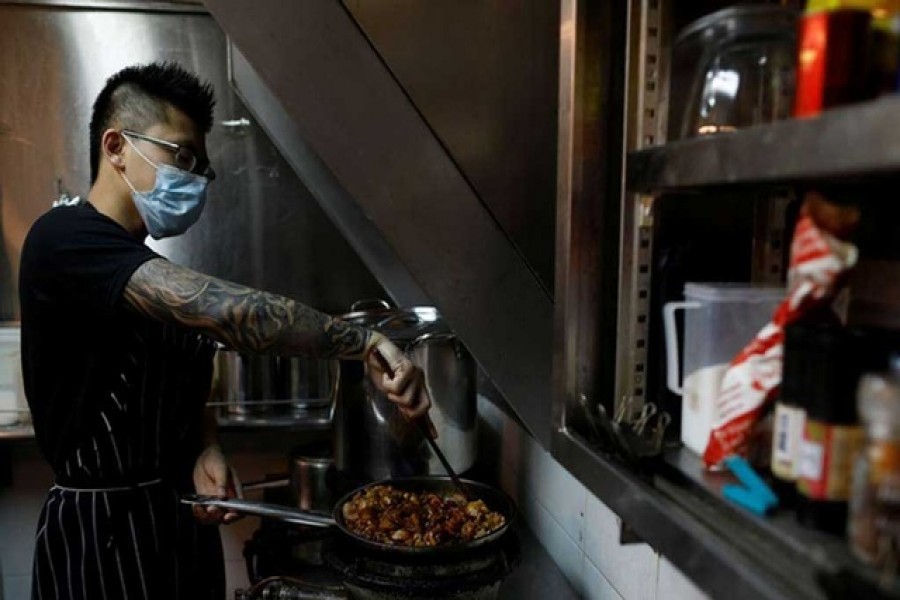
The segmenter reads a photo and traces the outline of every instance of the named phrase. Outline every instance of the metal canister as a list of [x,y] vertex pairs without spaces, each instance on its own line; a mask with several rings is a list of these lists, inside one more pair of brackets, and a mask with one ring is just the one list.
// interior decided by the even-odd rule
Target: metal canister
[[215,377],[214,402],[221,407],[224,416],[234,420],[266,418],[274,416],[292,415],[299,418],[305,416],[310,410],[326,408],[332,404],[338,387],[339,361],[313,358],[242,353],[220,345],[215,360]]
[[319,452],[297,450],[292,453],[290,460],[290,485],[291,495],[299,509],[326,512],[332,511],[336,498],[331,479],[331,473],[334,463],[332,458]]
[[282,397],[289,401],[288,407],[292,413],[299,416],[311,409],[323,408],[330,405],[334,400],[334,395],[337,391],[339,372],[339,362],[335,360],[282,356],[279,360],[279,375],[282,388]]
[[217,351],[215,362],[215,390],[216,402],[224,408],[225,415],[229,418],[237,420],[270,415],[274,412],[275,404],[280,396],[277,357],[265,355],[253,355],[241,353],[235,350],[220,346]]
[[[457,472],[464,472],[473,466],[477,453],[477,419],[476,376],[474,359],[434,307],[393,308],[382,301],[355,304],[343,320],[378,330],[398,345],[425,374],[425,384],[434,403],[430,414],[438,433],[437,443]],[[365,366],[359,361],[343,361],[334,421],[335,441],[335,463],[338,469],[364,482],[383,478],[443,473],[442,467],[415,426],[409,423],[396,408],[365,376]]]

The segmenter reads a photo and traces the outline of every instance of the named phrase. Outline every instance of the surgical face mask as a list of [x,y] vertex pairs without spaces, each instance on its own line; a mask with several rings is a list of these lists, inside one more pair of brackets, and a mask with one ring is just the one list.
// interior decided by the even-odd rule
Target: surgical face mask
[[131,189],[134,203],[146,226],[148,232],[155,240],[182,234],[199,219],[205,205],[207,188],[209,181],[206,177],[185,171],[166,164],[155,164],[140,151],[131,140],[125,137],[139,155],[156,169],[155,188],[146,192],[139,192],[122,172],[122,177]]

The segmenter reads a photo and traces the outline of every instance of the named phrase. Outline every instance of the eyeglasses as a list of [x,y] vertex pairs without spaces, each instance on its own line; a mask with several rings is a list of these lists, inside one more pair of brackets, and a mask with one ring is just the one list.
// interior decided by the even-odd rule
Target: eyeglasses
[[200,160],[194,152],[190,148],[165,140],[128,130],[122,130],[120,134],[130,137],[150,142],[167,149],[174,153],[174,166],[185,171],[204,176],[210,180],[214,180],[216,176],[214,171],[211,167],[208,160]]

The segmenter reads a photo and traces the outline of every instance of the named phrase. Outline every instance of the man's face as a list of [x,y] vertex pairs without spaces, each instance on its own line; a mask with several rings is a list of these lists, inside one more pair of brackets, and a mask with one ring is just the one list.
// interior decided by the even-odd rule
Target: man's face
[[[154,166],[148,163],[135,149],[136,148],[148,159],[157,165],[164,164],[181,167],[177,162],[175,152],[171,149],[149,141],[131,137],[130,144],[126,142],[123,148],[124,155],[125,173],[132,184],[138,191],[151,191],[155,185],[156,171]],[[188,149],[196,156],[200,165],[209,164],[205,143],[205,136],[185,113],[169,105],[167,109],[167,122],[154,124],[144,131],[136,132],[151,137],[173,143]]]

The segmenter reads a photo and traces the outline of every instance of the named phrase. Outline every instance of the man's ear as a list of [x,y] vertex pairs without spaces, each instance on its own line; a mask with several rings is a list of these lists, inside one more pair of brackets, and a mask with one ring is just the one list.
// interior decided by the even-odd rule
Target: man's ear
[[113,165],[120,168],[124,168],[124,152],[125,142],[124,137],[121,133],[114,129],[108,129],[104,131],[101,140],[101,148],[104,155]]

